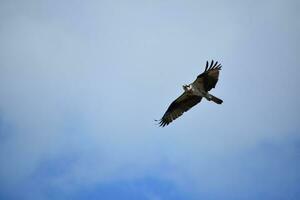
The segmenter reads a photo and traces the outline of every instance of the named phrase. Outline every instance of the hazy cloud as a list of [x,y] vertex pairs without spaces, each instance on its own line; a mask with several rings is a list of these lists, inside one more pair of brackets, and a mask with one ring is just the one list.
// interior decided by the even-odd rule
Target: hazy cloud
[[[85,194],[90,194],[89,199],[107,195],[107,199],[117,198],[112,193],[118,192],[134,199],[282,199],[296,199],[300,196],[297,186],[299,182],[299,122],[300,100],[298,92],[299,78],[298,59],[300,26],[298,22],[297,1],[229,2],[168,1],[164,2],[114,2],[104,1],[76,2],[2,2],[0,8],[1,17],[0,34],[0,134],[0,197],[7,199],[47,199],[88,198]],[[163,129],[156,127],[154,120],[162,115],[169,103],[182,92],[181,85],[193,81],[197,74],[201,72],[206,59],[215,59],[224,64],[220,80],[213,94],[224,99],[224,104],[219,106],[204,101],[168,127]],[[131,189],[123,189],[130,184]]]

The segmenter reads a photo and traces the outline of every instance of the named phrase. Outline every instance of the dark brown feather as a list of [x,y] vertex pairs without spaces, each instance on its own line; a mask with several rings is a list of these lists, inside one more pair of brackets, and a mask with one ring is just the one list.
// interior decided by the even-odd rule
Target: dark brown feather
[[159,125],[163,127],[167,125],[187,111],[191,108],[197,104],[201,101],[202,97],[197,96],[188,94],[185,91],[183,94],[170,104],[170,105],[165,113],[161,119],[159,123]]
[[217,63],[219,62],[214,63],[214,61],[212,60],[210,65],[208,68],[208,62],[207,60],[205,71],[197,77],[196,82],[198,82],[204,88],[206,92],[210,91],[213,87],[214,89],[216,85],[217,84],[219,75],[219,71],[221,70],[222,65]]

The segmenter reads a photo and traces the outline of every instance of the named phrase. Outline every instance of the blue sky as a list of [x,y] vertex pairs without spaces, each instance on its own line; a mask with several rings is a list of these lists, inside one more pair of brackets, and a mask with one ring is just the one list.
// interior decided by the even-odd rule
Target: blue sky
[[[0,193],[0,199],[77,199],[143,199],[147,200],[178,199],[246,199],[284,199],[295,200],[300,198],[300,97],[298,88],[300,84],[299,61],[300,44],[299,1],[285,0],[269,1],[1,1],[0,6]],[[217,87],[210,92],[225,101],[221,106],[203,101],[166,128],[158,128],[154,121],[162,116],[168,106],[182,91],[182,85],[192,82],[204,69],[205,62],[212,59],[221,62],[223,66]]]

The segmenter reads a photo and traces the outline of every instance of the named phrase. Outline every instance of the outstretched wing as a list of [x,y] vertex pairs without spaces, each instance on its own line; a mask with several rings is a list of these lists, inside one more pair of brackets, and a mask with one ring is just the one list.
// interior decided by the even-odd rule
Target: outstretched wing
[[172,102],[165,113],[161,119],[159,123],[159,125],[163,127],[167,125],[187,111],[191,108],[197,104],[201,101],[202,97],[190,94],[189,94],[186,92],[185,92],[180,96],[176,99],[176,100]]
[[198,75],[197,79],[194,81],[193,85],[194,85],[200,89],[204,89],[207,92],[211,90],[213,87],[214,89],[218,81],[219,75],[219,71],[220,71],[222,66],[216,62],[214,63],[213,59],[210,64],[210,66],[208,61],[207,60],[205,70],[202,74]]

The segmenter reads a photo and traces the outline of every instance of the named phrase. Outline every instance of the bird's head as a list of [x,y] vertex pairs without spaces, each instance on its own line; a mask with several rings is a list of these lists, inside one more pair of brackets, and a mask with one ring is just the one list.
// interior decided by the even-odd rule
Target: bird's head
[[189,91],[189,87],[190,86],[186,85],[181,86],[183,87],[184,91]]

